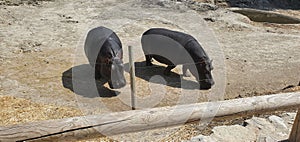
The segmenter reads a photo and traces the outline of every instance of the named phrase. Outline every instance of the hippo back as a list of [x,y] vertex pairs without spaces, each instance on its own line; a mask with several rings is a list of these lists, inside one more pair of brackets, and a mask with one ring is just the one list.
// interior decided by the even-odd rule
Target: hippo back
[[[188,36],[182,35],[182,38],[172,36],[174,33],[168,30],[167,31],[163,29],[150,29],[143,34],[141,42],[142,42],[142,48],[144,52],[145,55],[151,55],[157,60],[162,63],[168,64],[168,65],[172,64],[179,65],[177,64],[193,63],[193,61],[189,55],[189,54],[185,48],[182,43],[186,40],[182,40],[184,39],[188,39]],[[176,38],[171,38],[174,37]]]
[[192,36],[181,32],[175,31],[170,30],[162,28],[154,28],[150,29],[143,33],[143,35],[148,35],[152,34],[155,35],[159,35],[171,38],[172,39],[177,42],[183,46],[188,42],[191,40],[195,40]]
[[200,84],[200,89],[209,89],[214,83],[211,73],[212,69],[212,62],[202,47],[195,38],[190,35],[181,32],[160,28],[155,28],[145,31],[142,37],[142,46],[144,53],[146,56],[146,63],[149,58],[153,58],[159,62],[169,65],[168,67],[181,64],[190,70],[192,74]]
[[124,68],[122,58],[123,58],[123,54],[121,42],[117,35],[111,30],[107,28],[103,27],[98,27],[89,31],[88,35],[87,35],[84,48],[85,52],[86,55],[90,64],[94,69],[95,77],[96,81],[102,79],[103,81],[107,81],[111,89],[117,89],[125,86],[126,85],[126,81],[124,75]]
[[[159,55],[164,57],[168,59],[173,62],[173,64],[177,65],[180,64],[192,64],[196,62],[199,62],[199,60],[203,60],[205,57],[208,61],[209,59],[206,53],[201,46],[196,40],[195,38],[190,35],[181,32],[175,31],[170,30],[162,28],[153,28],[143,33],[142,40],[142,47],[145,55]],[[189,44],[192,42],[194,44]]]
[[[116,48],[122,48],[121,42],[117,35],[110,29],[101,26],[93,29],[88,32],[85,43],[84,47],[85,53],[91,66],[93,66],[94,67],[96,63],[98,55],[99,55],[102,48],[104,44],[107,44],[105,43],[110,41],[108,41],[109,39],[113,40],[119,44],[120,45]],[[119,50],[117,49],[112,49],[115,50]]]

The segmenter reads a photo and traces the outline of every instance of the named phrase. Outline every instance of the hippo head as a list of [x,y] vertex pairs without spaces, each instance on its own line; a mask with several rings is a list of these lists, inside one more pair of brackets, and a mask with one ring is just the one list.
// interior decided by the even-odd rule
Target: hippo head
[[109,65],[108,69],[109,67],[111,71],[109,78],[110,78],[108,81],[110,88],[114,89],[118,89],[124,87],[126,85],[126,81],[124,75],[124,68],[123,61],[119,58],[113,58],[112,63]]
[[213,70],[212,61],[213,60],[206,60],[208,61],[203,61],[195,64],[196,69],[190,69],[191,72],[193,76],[195,76],[198,81],[200,85],[200,89],[203,90],[207,90],[211,88],[215,83],[212,76],[211,71]]
[[126,81],[124,75],[124,67],[122,59],[123,54],[121,48],[116,54],[113,50],[109,50],[103,54],[100,58],[100,68],[99,70],[101,78],[108,81],[109,87],[113,89],[118,89],[123,87],[126,85]]

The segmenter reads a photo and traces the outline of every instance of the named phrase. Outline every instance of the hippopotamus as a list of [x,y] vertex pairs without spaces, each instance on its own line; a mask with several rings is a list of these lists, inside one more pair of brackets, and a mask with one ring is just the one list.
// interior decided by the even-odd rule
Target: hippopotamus
[[87,35],[84,47],[85,53],[88,59],[90,65],[93,67],[94,71],[94,75],[96,80],[102,80],[109,83],[109,87],[112,89],[118,89],[123,87],[126,85],[126,81],[124,75],[123,55],[122,44],[119,38],[116,33],[111,30],[111,29],[104,27],[101,26],[90,30]]
[[186,71],[189,70],[199,83],[201,90],[207,90],[211,88],[214,84],[214,82],[211,71],[213,70],[212,61],[204,50],[194,37],[188,34],[182,32],[161,28],[152,28],[143,33],[141,41],[142,43],[142,47],[146,60],[146,66],[152,66],[152,58],[159,62],[168,65],[164,71],[164,75],[170,75],[172,69],[176,67],[176,65],[182,65],[183,76],[190,76],[190,74]]

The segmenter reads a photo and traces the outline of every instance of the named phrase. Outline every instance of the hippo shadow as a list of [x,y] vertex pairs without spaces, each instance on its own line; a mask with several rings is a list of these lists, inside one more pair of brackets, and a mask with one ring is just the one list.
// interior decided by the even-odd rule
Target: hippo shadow
[[[153,64],[152,66],[146,66],[146,62],[144,61],[142,62],[135,62],[135,76],[146,81],[153,83],[165,85],[176,88],[188,89],[189,90],[198,89],[200,88],[199,83],[198,83],[195,81],[187,80],[177,73],[171,71],[171,74],[168,76],[164,75],[163,72],[164,71],[166,67]],[[151,78],[155,76],[158,75],[162,77],[165,81],[165,82],[153,80]],[[124,66],[124,70],[127,72],[129,72],[129,63],[125,63]],[[165,83],[167,84],[162,84]]]
[[92,67],[88,64],[84,64],[82,65],[76,66],[69,69],[62,74],[62,82],[64,87],[69,89],[73,92],[84,97],[90,98],[103,97],[107,98],[108,97],[114,97],[121,93],[120,92],[112,90],[103,85],[107,82],[103,81],[99,81],[94,79],[94,72]]

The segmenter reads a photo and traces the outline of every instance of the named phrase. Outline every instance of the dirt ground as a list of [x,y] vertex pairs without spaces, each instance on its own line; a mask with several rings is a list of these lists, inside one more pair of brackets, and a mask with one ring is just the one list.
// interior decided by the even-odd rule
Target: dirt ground
[[[30,116],[23,116],[18,107],[8,107],[9,102],[13,106],[21,99],[28,106],[36,106],[57,110],[55,115],[41,119],[30,119],[34,121],[66,117],[130,110],[130,96],[129,81],[124,89],[116,90],[109,89],[107,84],[94,87],[95,82],[91,81],[91,70],[85,57],[82,53],[84,39],[88,30],[96,26],[107,26],[115,30],[123,42],[126,80],[129,80],[128,66],[127,45],[134,45],[135,51],[137,91],[138,99],[137,107],[141,108],[158,107],[200,102],[211,100],[220,100],[268,94],[279,92],[287,86],[292,85],[297,86],[300,82],[299,70],[300,64],[300,24],[288,25],[265,23],[258,23],[250,21],[247,17],[222,8],[212,11],[191,12],[181,5],[175,7],[157,5],[143,1],[110,0],[94,1],[75,0],[47,1],[0,1],[0,97],[7,101],[1,101],[1,108],[12,110],[0,118],[10,119],[6,116],[13,116],[19,119],[12,120],[11,124],[27,122],[19,118]],[[170,77],[162,76],[163,65],[156,63],[155,68],[145,68],[143,54],[140,48],[140,34],[151,27],[164,27],[177,30],[190,31],[203,44],[205,49],[214,61],[215,69],[213,73],[216,80],[216,86],[209,91],[198,91],[198,86],[192,77],[188,78],[182,78],[180,66],[176,68]],[[153,132],[146,132],[142,134],[157,139],[168,140],[166,136],[169,131],[171,136],[178,140],[188,139],[193,132],[197,130],[195,123],[190,126],[185,126],[171,130],[167,129]],[[300,10],[276,10],[276,12],[300,18]],[[32,113],[33,117],[44,117],[43,113]],[[69,115],[60,109],[75,112]],[[207,27],[197,27],[203,21]],[[124,135],[115,139],[124,139],[129,135]],[[24,112],[35,112],[33,107]],[[179,18],[186,13],[187,20]],[[198,17],[210,20],[196,21]],[[9,122],[4,122],[0,124],[8,126]],[[202,31],[193,30],[196,27]],[[131,137],[136,138],[140,133]],[[146,14],[150,18],[143,18]],[[144,12],[139,12],[142,8]]]

